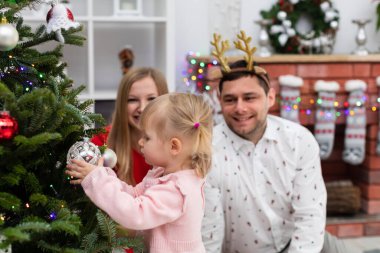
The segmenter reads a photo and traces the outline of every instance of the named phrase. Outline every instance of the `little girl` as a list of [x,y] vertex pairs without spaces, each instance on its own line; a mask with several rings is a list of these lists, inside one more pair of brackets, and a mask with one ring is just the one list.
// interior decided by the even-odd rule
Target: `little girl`
[[133,187],[118,179],[114,171],[109,168],[101,167],[104,161],[100,160],[98,166],[91,165],[83,161],[72,160],[72,164],[67,165],[67,174],[75,178],[70,183],[75,184],[81,184],[85,192],[92,201],[118,223],[124,227],[136,230],[144,230],[151,253],[205,253],[201,237],[201,225],[204,208],[204,197],[203,192],[204,178],[210,167],[211,159],[212,112],[209,106],[200,96],[179,93],[162,95],[154,100],[145,108],[140,121],[143,137],[138,141],[147,162],[154,166],[141,183]]

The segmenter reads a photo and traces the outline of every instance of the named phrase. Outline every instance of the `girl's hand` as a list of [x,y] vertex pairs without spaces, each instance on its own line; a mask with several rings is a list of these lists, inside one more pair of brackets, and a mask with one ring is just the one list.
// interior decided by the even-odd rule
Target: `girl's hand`
[[68,171],[67,169],[65,173],[75,179],[70,180],[70,184],[80,184],[87,175],[98,166],[103,166],[104,160],[103,158],[100,158],[97,165],[93,165],[81,160],[74,160],[76,159],[71,160],[71,164],[67,164]]

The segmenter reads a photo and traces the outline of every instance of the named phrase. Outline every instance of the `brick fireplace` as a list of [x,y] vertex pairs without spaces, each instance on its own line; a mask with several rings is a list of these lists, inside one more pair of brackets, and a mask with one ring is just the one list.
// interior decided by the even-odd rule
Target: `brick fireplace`
[[[336,94],[339,105],[336,109],[344,110],[344,105],[348,95],[343,86],[347,80],[358,79],[365,81],[368,86],[366,93],[368,98],[366,102],[367,116],[366,151],[365,161],[361,165],[353,166],[346,163],[342,160],[342,154],[344,142],[345,124],[346,119],[344,113],[337,117],[335,134],[334,149],[330,157],[322,163],[323,176],[326,182],[338,180],[350,180],[361,189],[361,214],[351,217],[329,217],[327,229],[332,233],[340,237],[351,237],[367,235],[380,235],[380,156],[376,155],[377,136],[379,121],[379,92],[376,83],[376,79],[380,74],[380,55],[357,56],[351,55],[276,55],[266,58],[256,57],[256,61],[267,70],[270,75],[272,85],[276,90],[279,102],[280,86],[277,78],[282,75],[294,75],[303,78],[304,84],[301,88],[301,101],[299,107],[299,115],[301,124],[313,131],[315,116],[317,94],[314,90],[314,84],[316,80],[335,81],[339,83],[340,89]],[[198,63],[211,63],[211,57],[194,57]],[[280,106],[278,101],[270,113],[280,115]],[[235,61],[243,58],[230,56],[229,61]],[[197,68],[197,64],[193,64],[193,68]]]

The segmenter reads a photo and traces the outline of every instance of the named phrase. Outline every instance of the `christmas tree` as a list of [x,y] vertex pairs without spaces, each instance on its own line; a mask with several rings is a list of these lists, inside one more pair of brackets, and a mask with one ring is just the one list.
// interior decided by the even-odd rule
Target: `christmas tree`
[[[72,145],[98,131],[93,128],[94,123],[104,124],[101,115],[90,112],[91,100],[79,101],[78,96],[85,86],[73,88],[73,81],[65,73],[66,63],[60,61],[64,44],[79,45],[84,44],[84,38],[78,35],[82,28],[80,24],[74,21],[73,14],[63,5],[56,2],[47,14],[47,24],[42,24],[34,30],[24,23],[20,11],[26,8],[33,8],[42,3],[42,0],[0,0],[1,19],[0,30],[0,252],[111,252],[112,248],[122,245],[140,246],[138,242],[116,237],[117,226],[108,216],[100,212],[86,197],[81,188],[70,185],[69,178],[65,174],[67,153]],[[55,49],[43,52],[37,51],[36,46],[52,41],[56,44]]]

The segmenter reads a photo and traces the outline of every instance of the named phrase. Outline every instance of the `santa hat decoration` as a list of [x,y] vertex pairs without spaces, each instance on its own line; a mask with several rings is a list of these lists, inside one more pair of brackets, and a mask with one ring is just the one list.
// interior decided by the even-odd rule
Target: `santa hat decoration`
[[64,37],[62,36],[61,29],[67,30],[71,28],[78,28],[81,24],[77,22],[74,22],[74,18],[72,12],[64,5],[59,3],[57,4],[52,4],[52,7],[47,14],[46,20],[48,24],[47,25],[47,31],[48,33],[55,32],[58,41],[62,43],[65,43]]

